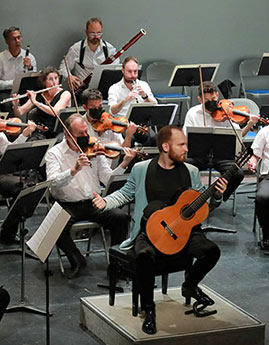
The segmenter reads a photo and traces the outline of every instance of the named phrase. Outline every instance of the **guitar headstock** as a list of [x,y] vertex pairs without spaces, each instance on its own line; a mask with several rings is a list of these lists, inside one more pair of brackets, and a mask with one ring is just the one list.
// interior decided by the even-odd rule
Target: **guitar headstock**
[[253,153],[253,151],[251,147],[246,147],[238,154],[240,155],[236,158],[235,163],[240,167],[241,167],[252,157]]

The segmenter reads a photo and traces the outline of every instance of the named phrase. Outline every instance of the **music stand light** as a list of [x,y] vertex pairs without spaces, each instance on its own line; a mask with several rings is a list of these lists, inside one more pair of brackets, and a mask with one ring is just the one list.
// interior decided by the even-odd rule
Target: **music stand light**
[[[214,159],[223,160],[229,160],[234,161],[236,155],[240,150],[240,145],[232,129],[228,128],[216,128],[194,127],[187,127],[188,157],[197,160],[203,158],[208,160],[208,166],[209,172],[208,185],[211,185],[213,162]],[[216,228],[208,224],[207,223],[207,228],[204,229],[205,232],[210,231],[230,233],[236,233],[237,231],[228,229]],[[242,137],[242,129],[237,130],[238,135]],[[210,218],[208,216],[207,220]]]
[[22,255],[21,264],[21,297],[20,302],[16,305],[9,307],[5,312],[10,312],[23,311],[30,312],[41,315],[46,315],[46,312],[39,309],[28,304],[25,298],[25,273],[25,244],[24,240],[25,236],[28,231],[25,228],[25,221],[33,215],[36,208],[44,196],[51,182],[47,181],[35,185],[31,187],[21,190],[19,194],[14,202],[11,207],[3,223],[4,226],[8,226],[10,220],[18,219],[19,225],[20,235]]
[[269,74],[269,53],[263,53],[263,55],[258,68],[257,75],[260,76],[268,76]]

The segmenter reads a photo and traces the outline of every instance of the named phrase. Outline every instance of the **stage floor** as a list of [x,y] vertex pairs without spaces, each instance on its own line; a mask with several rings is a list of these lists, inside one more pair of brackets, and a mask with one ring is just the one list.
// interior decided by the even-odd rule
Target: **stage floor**
[[153,335],[147,335],[141,329],[143,318],[141,314],[136,317],[132,317],[131,302],[131,293],[117,294],[115,306],[109,306],[108,299],[108,295],[105,295],[81,298],[81,304],[80,323],[107,345],[144,344],[142,343],[165,345],[179,344],[184,345],[190,344],[195,345],[255,345],[264,345],[264,333],[265,325],[255,318],[215,292],[203,286],[203,290],[215,301],[215,305],[208,307],[208,310],[216,309],[218,313],[203,318],[199,318],[193,315],[185,315],[185,311],[192,308],[184,304],[185,300],[182,296],[179,288],[170,288],[167,295],[163,295],[160,289],[155,291],[155,297],[157,316],[157,333]]

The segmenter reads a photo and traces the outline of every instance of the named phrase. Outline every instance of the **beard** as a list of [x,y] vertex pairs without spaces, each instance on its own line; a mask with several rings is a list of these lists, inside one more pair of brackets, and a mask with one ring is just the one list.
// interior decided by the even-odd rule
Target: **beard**
[[88,40],[91,44],[96,45],[100,43],[100,38],[94,37],[96,38],[88,38]]
[[130,83],[128,84],[134,83],[132,82],[137,80],[135,79],[129,79],[124,76],[124,79],[125,83]]
[[169,160],[170,158],[175,164],[182,163],[186,160],[186,155],[185,153],[181,154],[179,154],[175,153],[175,151],[171,149],[168,153]]

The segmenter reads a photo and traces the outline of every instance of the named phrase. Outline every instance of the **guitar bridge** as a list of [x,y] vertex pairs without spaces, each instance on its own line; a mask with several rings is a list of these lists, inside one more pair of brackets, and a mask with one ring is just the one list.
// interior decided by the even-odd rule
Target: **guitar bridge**
[[160,222],[162,223],[161,224],[163,227],[174,240],[177,240],[178,237],[166,223],[164,220]]

